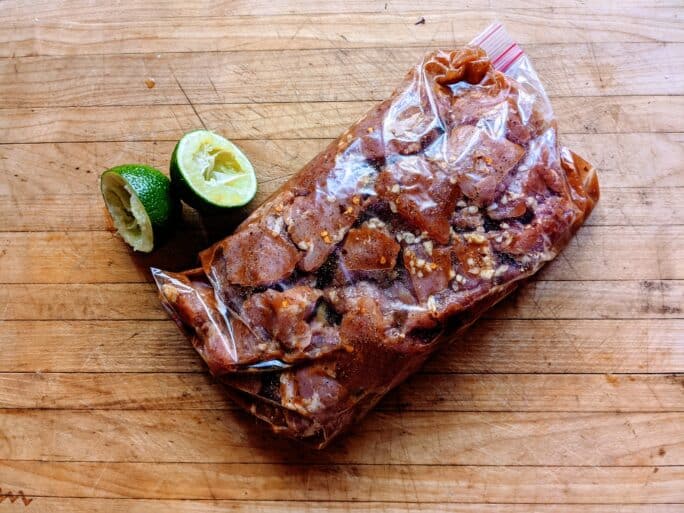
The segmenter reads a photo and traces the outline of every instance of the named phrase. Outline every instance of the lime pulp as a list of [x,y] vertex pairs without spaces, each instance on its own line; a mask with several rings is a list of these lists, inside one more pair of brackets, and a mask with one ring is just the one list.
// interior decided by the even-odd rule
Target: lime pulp
[[252,200],[256,192],[257,182],[253,166],[241,150],[231,142],[218,134],[207,130],[197,130],[186,134],[180,139],[173,152],[170,168],[171,176],[174,186],[179,188],[182,199],[192,206],[201,210],[207,209],[241,207]]

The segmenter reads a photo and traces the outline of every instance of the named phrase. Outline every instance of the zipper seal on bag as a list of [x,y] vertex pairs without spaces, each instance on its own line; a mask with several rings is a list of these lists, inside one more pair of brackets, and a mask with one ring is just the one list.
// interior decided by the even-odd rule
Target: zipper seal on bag
[[504,73],[513,67],[525,55],[523,50],[511,37],[500,22],[494,22],[468,44],[480,47],[486,51],[495,69]]

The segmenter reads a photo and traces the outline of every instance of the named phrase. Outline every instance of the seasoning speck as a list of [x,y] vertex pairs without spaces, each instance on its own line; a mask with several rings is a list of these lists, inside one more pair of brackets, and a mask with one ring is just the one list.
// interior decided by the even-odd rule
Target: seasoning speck
[[418,21],[413,24],[416,25],[421,25],[426,23],[426,21],[424,17],[421,17]]
[[504,264],[502,264],[496,269],[494,275],[496,276],[500,276],[504,274],[508,269],[508,265]]
[[480,272],[480,276],[483,278],[488,280],[491,279],[494,274],[494,270],[492,269],[486,269],[481,271]]
[[151,89],[155,87],[156,83],[154,79],[150,77],[148,77],[144,82],[148,89]]
[[464,237],[469,243],[480,244],[481,244],[485,243],[487,239],[482,235],[478,233],[469,233],[464,236]]
[[177,289],[171,285],[165,284],[162,288],[162,292],[163,294],[168,300],[169,301],[173,303],[177,301],[179,294],[178,289]]

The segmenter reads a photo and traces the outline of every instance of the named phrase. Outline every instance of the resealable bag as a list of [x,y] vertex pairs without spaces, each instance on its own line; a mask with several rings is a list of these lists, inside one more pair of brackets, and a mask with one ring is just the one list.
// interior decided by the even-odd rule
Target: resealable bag
[[384,395],[421,366],[428,357],[443,344],[460,340],[469,325],[559,253],[589,214],[598,198],[598,182],[592,166],[558,143],[555,119],[547,96],[526,55],[499,24],[494,24],[465,48],[427,53],[409,72],[391,96],[364,115],[249,216],[232,234],[199,254],[201,267],[178,274],[152,269],[164,305],[185,332],[214,375],[224,383],[237,403],[281,433],[321,447],[362,417]]

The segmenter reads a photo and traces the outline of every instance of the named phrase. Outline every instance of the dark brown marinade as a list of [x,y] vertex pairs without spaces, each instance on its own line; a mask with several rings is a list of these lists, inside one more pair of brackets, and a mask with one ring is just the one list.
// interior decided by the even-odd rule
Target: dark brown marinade
[[466,47],[453,52],[431,52],[407,76],[391,97],[372,109],[331,144],[241,224],[235,232],[200,254],[201,268],[179,274],[153,270],[164,303],[211,369],[230,390],[236,401],[279,433],[322,446],[363,416],[385,394],[412,373],[442,344],[461,337],[466,327],[559,252],[589,214],[598,198],[598,183],[592,167],[557,143],[556,125],[546,95],[495,70],[481,48]]

